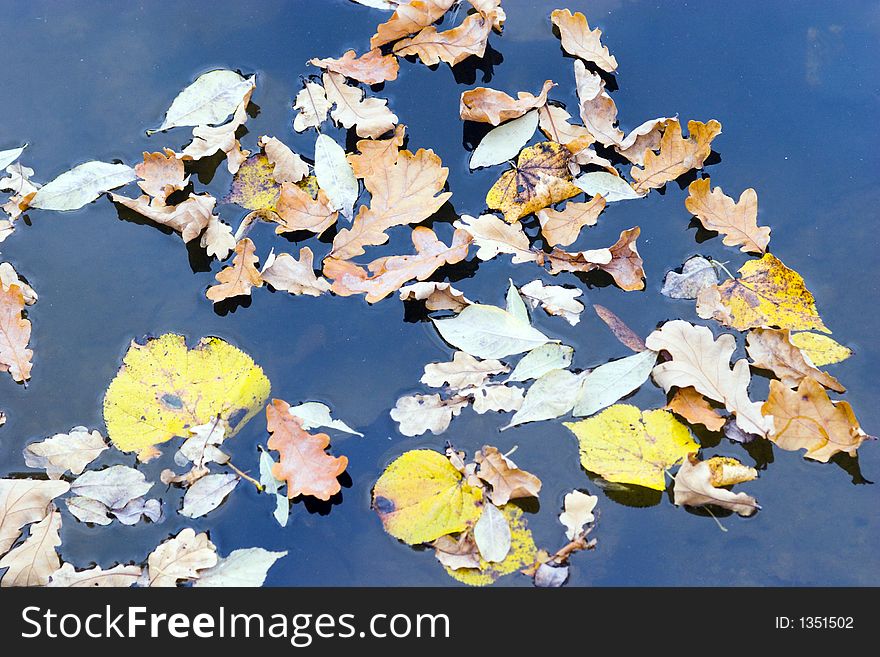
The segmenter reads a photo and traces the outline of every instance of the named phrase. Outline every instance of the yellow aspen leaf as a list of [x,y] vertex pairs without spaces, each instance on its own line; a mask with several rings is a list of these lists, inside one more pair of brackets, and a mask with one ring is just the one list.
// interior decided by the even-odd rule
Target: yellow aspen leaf
[[569,202],[561,212],[548,207],[536,213],[541,225],[541,232],[549,246],[567,246],[576,241],[583,227],[595,225],[599,216],[605,207],[605,199],[601,196],[595,196],[589,202],[583,203]]
[[233,178],[231,189],[223,201],[229,203],[234,203],[249,210],[273,212],[275,207],[280,191],[280,184],[274,178],[275,166],[265,154],[257,154],[248,158],[241,166]]
[[248,238],[244,238],[235,246],[235,254],[231,266],[225,267],[214,276],[219,284],[209,287],[206,293],[207,298],[216,303],[237,296],[249,296],[253,287],[261,287],[263,283],[259,271],[255,266],[258,260],[255,254],[256,245]]
[[738,271],[739,278],[726,281],[722,284],[709,286],[699,292],[696,304],[697,314],[704,319],[715,319],[725,325],[741,331],[756,327],[769,326],[794,330],[814,330],[830,333],[817,312],[813,295],[807,288],[803,279],[797,272],[787,267],[772,254],[768,253],[759,259],[747,261]]
[[362,179],[380,174],[397,162],[399,149],[403,146],[405,130],[404,124],[398,124],[393,135],[387,139],[362,139],[357,142],[356,147],[359,152],[346,155],[347,159],[356,177]]
[[281,187],[280,195],[276,204],[274,217],[279,224],[274,231],[279,234],[298,231],[308,231],[320,235],[337,221],[338,214],[323,190],[318,189],[315,197],[297,185],[285,182]]
[[322,59],[314,58],[308,61],[313,65],[340,74],[368,85],[372,85],[395,80],[398,74],[399,66],[397,59],[394,55],[383,55],[377,47],[358,57],[354,50],[348,50],[339,59],[328,58]]
[[664,408],[683,418],[690,424],[701,424],[711,431],[719,431],[725,425],[725,418],[721,416],[695,388],[691,386],[678,388],[672,398]]
[[33,350],[27,348],[31,333],[31,322],[23,316],[25,305],[25,298],[21,287],[17,284],[12,284],[8,286],[0,284],[0,372],[8,371],[15,381],[23,382],[30,378],[30,374],[32,367],[31,359],[33,355]]
[[725,195],[720,186],[710,191],[710,177],[693,181],[688,188],[689,195],[685,202],[687,210],[697,217],[705,229],[723,234],[723,243],[729,246],[740,245],[743,252],[764,253],[770,240],[770,228],[757,226],[757,195],[754,189],[750,188],[743,191],[738,202]]
[[704,461],[710,470],[710,476],[709,481],[712,486],[718,487],[735,485],[739,483],[743,483],[757,479],[758,473],[756,469],[745,465],[736,459],[728,457],[717,456]]
[[513,223],[525,216],[561,201],[580,194],[581,190],[572,183],[569,169],[570,153],[564,146],[555,142],[542,142],[523,149],[519,154],[515,168],[504,172],[487,194],[486,201],[489,208],[500,210],[507,222]]
[[189,181],[189,176],[184,175],[184,165],[172,150],[166,148],[163,152],[143,152],[143,161],[133,168],[140,179],[137,185],[147,194],[152,197],[157,204],[164,205],[167,198],[172,193],[183,189]]
[[432,450],[411,450],[401,455],[388,466],[377,481],[372,492],[372,506],[379,516],[386,531],[392,536],[411,545],[426,543],[448,534],[462,532],[473,526],[482,512],[482,490],[469,484],[461,474],[444,455]]
[[603,70],[609,73],[615,72],[617,68],[617,62],[606,46],[602,45],[601,40],[602,32],[598,28],[590,30],[586,17],[580,12],[572,13],[567,9],[556,9],[551,14],[551,21],[559,30],[563,50],[567,53],[593,63]]
[[701,169],[705,160],[711,152],[711,142],[721,131],[721,124],[714,119],[705,124],[697,121],[688,121],[688,138],[683,138],[679,121],[674,119],[669,121],[660,140],[659,153],[652,151],[645,152],[643,167],[634,166],[630,172],[635,183],[633,187],[638,193],[644,193],[652,189],[660,187],[693,169]]
[[531,110],[545,106],[547,102],[547,93],[556,85],[550,80],[546,80],[538,96],[525,92],[518,92],[516,99],[503,92],[488,88],[480,87],[462,92],[460,100],[460,115],[463,120],[486,123],[496,126],[506,121],[521,117]]
[[826,463],[833,455],[843,452],[856,456],[858,448],[868,436],[860,427],[851,407],[847,401],[832,402],[821,385],[809,376],[801,381],[795,392],[779,381],[771,381],[768,399],[763,405],[762,412],[772,419],[772,429],[768,436],[771,441],[784,450],[794,451],[806,449],[805,457]]
[[838,343],[828,336],[807,332],[797,332],[790,335],[791,342],[805,354],[815,366],[819,367],[840,362],[847,359],[853,354],[852,350]]
[[397,40],[408,35],[416,33],[440,19],[454,3],[456,0],[413,0],[406,3],[400,3],[390,18],[385,22],[377,26],[377,31],[370,41],[370,47],[375,48]]
[[665,471],[700,448],[693,440],[687,427],[676,420],[672,414],[662,409],[645,411],[626,404],[615,404],[597,415],[578,422],[563,423],[577,437],[580,447],[581,463],[586,470],[597,473],[608,481],[637,485],[662,491],[666,488]]
[[479,559],[479,568],[462,568],[454,569],[445,565],[448,574],[458,581],[471,586],[485,586],[494,583],[498,578],[517,571],[534,562],[538,555],[538,551],[531,532],[528,528],[521,509],[513,504],[506,504],[499,509],[507,522],[510,529],[511,537],[510,549],[502,562],[488,562],[478,555]]
[[749,332],[746,346],[748,355],[753,361],[753,367],[769,370],[784,384],[790,387],[796,387],[805,377],[809,376],[825,387],[843,393],[845,388],[836,378],[817,369],[791,341],[788,329],[771,329],[757,328]]
[[375,303],[397,290],[409,280],[416,279],[422,281],[428,278],[439,268],[447,264],[454,264],[466,259],[471,238],[469,232],[459,229],[455,230],[451,245],[444,244],[430,228],[419,226],[412,231],[412,238],[416,251],[416,255],[391,256],[380,258],[370,263],[367,267],[368,271],[350,261],[325,258],[323,265],[324,275],[333,281],[332,290],[335,294],[343,296],[365,293],[368,303]]
[[261,409],[269,394],[270,384],[262,370],[247,354],[217,337],[204,338],[192,349],[188,349],[182,335],[167,334],[149,340],[143,345],[133,342],[123,360],[123,365],[107,389],[103,403],[103,414],[109,438],[119,450],[138,453],[142,461],[159,454],[154,446],[176,437],[190,438],[190,429],[219,419],[228,425],[227,438],[233,435],[255,414]]
[[424,64],[429,66],[437,64],[441,61],[453,66],[473,55],[483,57],[495,19],[494,12],[487,15],[477,13],[468,15],[460,25],[452,29],[439,32],[432,26],[426,27],[413,37],[400,41],[392,47],[392,52],[399,56],[417,55]]
[[348,85],[342,75],[332,72],[324,72],[323,77],[324,88],[328,100],[336,106],[331,112],[333,119],[346,128],[354,127],[358,136],[375,138],[392,129],[397,122],[398,118],[387,106],[387,100],[373,97],[364,98],[364,91],[360,88]]

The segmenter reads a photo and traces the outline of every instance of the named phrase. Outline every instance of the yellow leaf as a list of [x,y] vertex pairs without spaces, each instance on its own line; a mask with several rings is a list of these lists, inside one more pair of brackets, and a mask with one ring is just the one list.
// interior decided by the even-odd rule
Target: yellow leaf
[[523,149],[518,156],[516,167],[503,173],[487,194],[486,201],[489,208],[501,210],[506,221],[513,223],[523,217],[561,201],[580,194],[581,190],[571,183],[571,176],[568,166],[571,153],[559,143],[547,141]]
[[411,545],[429,542],[445,535],[464,531],[474,524],[482,512],[482,490],[468,484],[459,472],[445,456],[432,450],[411,450],[400,456],[387,467],[374,486],[371,504],[379,515],[385,529],[391,535]]
[[506,504],[500,508],[511,530],[511,545],[508,553],[502,562],[490,563],[479,557],[480,568],[461,568],[454,570],[446,566],[447,573],[456,580],[471,586],[485,586],[493,583],[500,577],[514,572],[534,562],[537,557],[537,549],[531,532],[527,527],[523,515],[523,511],[514,504]]
[[124,358],[122,366],[106,391],[103,404],[104,418],[110,440],[122,451],[139,451],[142,460],[158,454],[154,446],[167,441],[176,436],[189,437],[191,428],[204,424],[218,417],[231,425],[227,436],[233,435],[262,407],[269,395],[270,383],[259,366],[245,353],[216,337],[203,338],[195,348],[187,349],[184,337],[176,334],[166,334],[142,344],[133,342]]
[[850,357],[853,352],[848,348],[838,343],[830,337],[808,332],[791,333],[790,339],[792,343],[808,356],[814,365],[819,367],[840,362]]
[[241,166],[233,178],[232,187],[229,194],[223,199],[224,202],[233,203],[250,210],[263,210],[274,211],[280,192],[280,185],[274,180],[274,170],[275,166],[264,154],[257,154],[247,159]]
[[699,445],[693,441],[686,426],[677,421],[672,414],[664,410],[641,411],[636,407],[625,404],[616,404],[597,415],[579,422],[563,423],[577,436],[580,446],[581,462],[584,468],[600,475],[608,481],[638,485],[662,491],[666,488],[665,471],[690,453],[699,450]]
[[807,288],[803,279],[797,272],[787,267],[773,255],[768,253],[758,260],[749,260],[739,270],[740,278],[733,280],[727,280],[723,284],[710,286],[700,291],[697,298],[697,314],[704,319],[713,318],[725,325],[741,330],[764,326],[772,326],[794,330],[815,330],[830,333],[817,313],[813,296]]

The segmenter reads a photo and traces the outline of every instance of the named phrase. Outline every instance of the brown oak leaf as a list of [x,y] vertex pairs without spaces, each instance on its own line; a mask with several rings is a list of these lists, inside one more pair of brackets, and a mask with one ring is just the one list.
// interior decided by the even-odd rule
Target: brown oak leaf
[[275,228],[277,234],[299,231],[309,231],[319,235],[336,222],[338,214],[323,190],[319,189],[315,198],[297,185],[286,182],[282,184],[274,215],[270,215],[279,225]]
[[346,84],[344,76],[333,72],[325,72],[323,76],[324,89],[328,100],[336,106],[330,112],[334,120],[346,128],[354,127],[359,137],[378,137],[394,127],[397,122],[398,118],[387,106],[387,100],[371,97],[364,98],[364,91],[359,88]]
[[536,96],[526,92],[518,92],[516,99],[503,92],[488,88],[480,87],[462,92],[460,100],[460,115],[463,120],[486,123],[496,126],[506,121],[521,117],[529,111],[546,105],[548,92],[556,85],[548,79],[544,84],[540,93]]
[[633,187],[637,192],[644,193],[652,189],[660,187],[693,169],[701,169],[705,160],[711,152],[711,142],[721,131],[721,124],[714,119],[705,124],[697,121],[689,121],[688,126],[689,135],[686,139],[682,137],[681,126],[678,120],[672,119],[668,124],[660,140],[659,153],[648,151],[644,154],[644,167],[634,166],[630,172],[635,183]]
[[316,276],[314,269],[314,255],[309,247],[302,247],[300,251],[300,259],[296,260],[292,255],[285,253],[277,254],[271,253],[266,262],[261,272],[261,279],[277,290],[286,291],[292,294],[299,295],[319,296],[330,289],[330,284],[324,278]]
[[406,3],[400,3],[390,18],[385,22],[377,26],[377,33],[371,38],[370,43],[371,48],[376,48],[422,30],[441,18],[455,2],[455,0],[412,0]]
[[18,284],[4,285],[0,284],[0,372],[8,371],[15,381],[23,382],[30,378],[30,374],[32,367],[31,359],[33,354],[32,350],[27,348],[31,333],[31,324],[29,320],[24,318],[25,300],[22,289]]
[[237,296],[250,295],[252,287],[261,287],[263,283],[259,270],[255,266],[258,260],[255,254],[256,245],[248,238],[244,238],[235,246],[235,255],[231,266],[225,267],[214,276],[219,283],[208,288],[206,295],[212,302],[217,303],[223,300]]
[[460,25],[452,29],[439,32],[432,26],[426,27],[413,37],[400,41],[393,46],[392,52],[399,56],[417,55],[424,64],[429,66],[437,64],[441,61],[453,66],[473,55],[480,57],[484,55],[490,33],[495,21],[494,12],[486,15],[478,13],[468,15]]
[[133,168],[140,179],[137,185],[147,194],[152,197],[157,205],[164,205],[167,198],[172,193],[183,189],[189,181],[189,176],[184,175],[184,165],[172,150],[166,148],[163,152],[143,153],[143,161]]
[[845,388],[836,378],[818,369],[807,359],[802,351],[791,342],[789,329],[777,329],[757,328],[749,332],[746,346],[748,355],[753,361],[753,367],[760,368],[772,371],[782,383],[790,387],[795,387],[806,377],[810,377],[825,387],[843,393]]
[[497,506],[505,504],[510,500],[527,497],[537,497],[542,484],[539,478],[532,474],[519,468],[492,446],[485,446],[474,455],[474,460],[478,465],[477,476],[492,487],[489,497],[493,504]]
[[771,228],[757,226],[757,194],[751,187],[743,191],[738,202],[725,195],[720,186],[711,190],[711,182],[709,177],[693,181],[688,188],[689,196],[685,201],[686,209],[699,219],[705,229],[723,234],[723,243],[729,246],[740,245],[743,252],[764,253],[769,243]]
[[597,28],[591,31],[585,16],[579,12],[573,14],[567,9],[557,9],[552,12],[551,17],[553,24],[559,29],[562,47],[567,53],[593,63],[606,72],[613,73],[617,68],[617,62],[606,46],[602,45],[601,40],[602,32]]
[[541,209],[536,213],[540,223],[542,234],[550,246],[567,246],[576,241],[583,227],[595,225],[606,204],[605,200],[601,195],[597,195],[588,202],[584,203],[569,202],[561,212],[550,208]]
[[313,65],[337,73],[366,84],[372,85],[395,80],[398,74],[399,66],[396,56],[390,55],[383,55],[377,47],[358,57],[354,50],[348,50],[339,59],[328,58],[322,59],[314,58],[308,61]]
[[362,179],[384,173],[385,169],[394,165],[397,161],[399,151],[404,141],[405,128],[404,124],[398,124],[392,137],[385,139],[362,139],[357,142],[356,147],[359,152],[347,154],[347,159],[357,177]]

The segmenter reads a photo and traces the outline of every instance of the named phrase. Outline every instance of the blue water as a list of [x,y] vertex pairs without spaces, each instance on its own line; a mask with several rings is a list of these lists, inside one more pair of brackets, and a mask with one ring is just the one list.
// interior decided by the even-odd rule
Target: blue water
[[[573,558],[571,585],[880,585],[878,489],[880,445],[864,444],[857,459],[821,465],[764,444],[748,451],[715,436],[704,453],[736,456],[761,469],[761,478],[740,488],[756,496],[764,509],[753,518],[726,517],[722,533],[710,516],[674,507],[668,494],[641,500],[608,496],[580,469],[574,437],[558,422],[541,422],[498,433],[503,418],[464,411],[442,437],[403,438],[387,414],[399,396],[418,391],[423,365],[451,355],[429,323],[408,315],[395,296],[370,307],[360,297],[315,299],[257,290],[251,302],[219,315],[203,295],[218,267],[156,227],[122,219],[107,199],[67,214],[32,211],[0,250],[41,294],[29,315],[33,323],[34,375],[27,390],[0,376],[0,405],[9,420],[0,430],[0,474],[23,473],[22,446],[79,424],[103,430],[100,401],[132,338],[181,331],[194,343],[202,335],[219,335],[250,353],[271,378],[273,395],[289,401],[320,400],[367,437],[334,435],[333,451],[351,459],[341,502],[330,506],[297,502],[284,530],[271,517],[272,501],[242,483],[219,510],[193,522],[173,512],[180,492],[165,493],[167,518],[163,523],[90,528],[64,513],[62,557],[79,566],[143,560],[154,546],[186,525],[208,531],[222,554],[251,545],[290,552],[270,573],[273,585],[455,585],[428,551],[411,549],[386,535],[370,507],[370,488],[389,460],[416,446],[442,449],[445,439],[470,452],[489,442],[506,451],[517,444],[516,462],[544,480],[539,511],[527,515],[538,544],[554,549],[565,541],[557,517],[564,493],[578,487],[600,495],[597,551]],[[876,2],[573,2],[568,7],[585,12],[620,62],[615,95],[624,130],[656,115],[723,122],[723,134],[713,143],[718,156],[707,171],[730,195],[752,185],[759,192],[760,222],[773,227],[771,250],[803,275],[836,339],[856,350],[854,358],[828,369],[848,387],[847,397],[868,433],[880,432],[877,271],[878,144],[880,7]],[[364,49],[384,13],[340,0],[233,2],[3,2],[4,113],[0,149],[31,142],[23,160],[42,182],[88,159],[137,161],[142,151],[185,145],[187,129],[146,137],[179,90],[204,71],[223,66],[256,73],[259,115],[249,120],[244,146],[253,150],[258,135],[272,134],[310,158],[314,135],[293,133],[291,105],[309,58]],[[449,169],[450,203],[433,226],[446,238],[455,213],[478,214],[499,168],[470,173],[458,103],[460,92],[479,83],[508,91],[537,91],[546,78],[559,83],[550,96],[576,108],[571,59],[563,57],[548,18],[556,3],[505,0],[508,22],[483,61],[434,69],[402,60],[399,78],[378,92],[407,126],[409,148],[432,147]],[[586,248],[612,244],[621,230],[637,224],[648,280],[644,293],[586,285],[566,273],[553,280],[531,265],[510,266],[508,257],[455,268],[456,284],[470,298],[501,305],[509,276],[520,285],[534,279],[584,288],[587,302],[608,306],[643,336],[665,319],[697,321],[692,302],[669,300],[658,294],[664,273],[697,252],[739,266],[746,256],[714,239],[698,242],[677,183],[642,201],[613,204],[575,246]],[[575,367],[586,368],[628,354],[589,310],[576,327],[536,312],[535,326],[575,347]],[[265,423],[258,416],[229,444],[237,465],[257,471],[257,443],[266,443]],[[293,250],[265,224],[250,234],[263,256],[271,246]],[[630,401],[643,408],[663,406],[665,395],[649,383]],[[206,188],[219,199],[227,191],[230,177],[221,165]],[[408,231],[400,230],[383,252],[409,252]],[[220,205],[221,216],[235,227],[245,210]],[[132,463],[132,458],[115,452],[97,463]],[[767,381],[755,376],[753,399],[765,395]],[[530,585],[527,578],[514,574],[498,585]],[[144,468],[153,481],[167,462]],[[328,245],[309,241],[320,258]]]

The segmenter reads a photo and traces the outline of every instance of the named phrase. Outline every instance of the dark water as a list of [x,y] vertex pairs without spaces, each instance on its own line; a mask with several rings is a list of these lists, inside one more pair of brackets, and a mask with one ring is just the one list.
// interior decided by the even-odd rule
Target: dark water
[[[410,549],[384,534],[369,506],[370,487],[387,463],[408,448],[442,447],[445,437],[470,452],[488,442],[505,451],[518,444],[517,463],[543,478],[540,511],[528,518],[539,544],[555,548],[564,538],[557,517],[563,494],[576,487],[599,491],[579,466],[575,439],[557,422],[542,422],[498,434],[501,417],[464,411],[443,437],[403,438],[387,414],[399,396],[416,391],[424,363],[447,359],[451,352],[425,321],[405,321],[404,307],[394,297],[370,307],[360,298],[308,298],[257,290],[250,305],[219,315],[203,295],[219,265],[188,254],[179,237],[121,218],[105,198],[74,213],[33,213],[2,246],[2,256],[35,286],[41,299],[31,310],[35,370],[27,390],[0,376],[0,406],[10,418],[0,432],[0,473],[22,472],[23,445],[79,424],[102,429],[100,400],[132,337],[178,330],[190,338],[218,334],[249,352],[272,380],[272,395],[290,401],[321,400],[367,437],[335,437],[334,452],[349,455],[351,484],[330,510],[297,503],[285,530],[274,524],[271,501],[242,483],[222,508],[195,522],[175,514],[172,491],[164,523],[91,529],[65,514],[63,558],[81,566],[143,560],[153,546],[186,525],[209,530],[222,555],[249,545],[290,552],[270,573],[269,583],[279,585],[454,585],[429,552]],[[854,358],[829,370],[850,388],[847,396],[868,433],[880,433],[877,257],[877,133],[880,9],[877,3],[656,2],[570,2],[600,28],[620,64],[615,95],[625,130],[657,115],[723,122],[723,133],[714,144],[720,160],[707,169],[729,195],[754,185],[760,197],[760,221],[773,227],[772,251],[804,276],[834,337],[857,350]],[[338,0],[236,2],[219,0],[209,3],[4,2],[1,35],[6,85],[0,149],[32,142],[23,159],[43,182],[85,159],[137,161],[144,150],[183,146],[189,140],[186,128],[146,138],[178,91],[202,72],[219,66],[257,73],[259,116],[248,121],[244,147],[254,149],[259,134],[275,135],[310,157],[315,136],[293,134],[291,102],[311,56],[339,56],[346,48],[364,49],[383,13]],[[880,479],[880,445],[864,444],[858,461],[820,464],[768,447],[748,452],[716,437],[705,453],[736,456],[763,469],[759,480],[742,487],[760,500],[765,509],[752,519],[724,518],[725,534],[711,518],[674,507],[665,493],[649,509],[623,505],[600,493],[599,550],[573,560],[572,585],[880,585],[878,487],[859,481]],[[409,147],[432,147],[449,167],[454,212],[477,214],[498,169],[469,174],[457,97],[474,82],[509,91],[536,91],[547,78],[560,83],[551,96],[576,108],[571,60],[563,57],[548,20],[555,3],[504,0],[509,21],[483,61],[436,69],[402,61],[400,76],[380,93],[408,127]],[[586,289],[587,301],[608,306],[644,336],[666,318],[697,320],[690,301],[675,302],[658,295],[663,273],[696,252],[738,265],[746,258],[714,239],[698,244],[677,183],[643,201],[613,204],[576,245],[581,248],[610,245],[621,229],[639,224],[648,280],[646,291],[625,293],[612,286]],[[537,328],[576,347],[575,366],[588,368],[627,353],[589,311],[577,328],[536,313]],[[468,298],[501,305],[508,275],[521,285],[539,276],[537,267],[509,265],[509,257],[453,271]],[[230,444],[236,464],[257,470],[256,444],[266,442],[265,424],[257,417]],[[265,225],[251,233],[264,257],[271,245],[292,250]],[[662,392],[648,383],[631,401],[644,409],[664,404]],[[221,166],[207,189],[220,198],[230,180]],[[245,211],[234,206],[220,206],[221,216],[235,227]],[[409,252],[408,231],[400,230],[388,249]],[[767,382],[756,377],[752,398],[762,398]],[[149,464],[148,475],[156,481],[161,465]],[[551,282],[583,284],[565,274]],[[520,575],[498,583],[528,585]],[[131,463],[118,453],[101,461]],[[320,258],[328,246],[310,240]],[[437,222],[442,237],[452,229]]]

